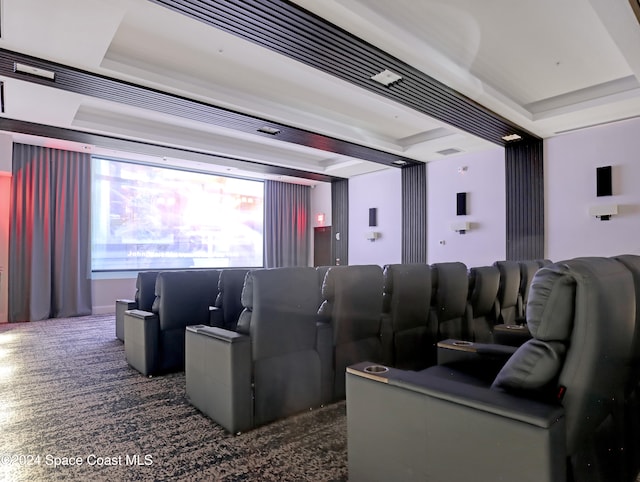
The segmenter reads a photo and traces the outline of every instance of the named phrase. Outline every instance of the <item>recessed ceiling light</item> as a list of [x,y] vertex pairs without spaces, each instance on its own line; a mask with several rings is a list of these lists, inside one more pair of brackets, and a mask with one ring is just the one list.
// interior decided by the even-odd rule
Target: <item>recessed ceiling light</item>
[[17,72],[36,76],[44,78],[51,80],[55,80],[55,72],[24,64],[15,62],[14,65],[14,72]]
[[260,132],[272,135],[276,135],[280,133],[281,132],[279,129],[267,126],[264,126],[260,128],[259,127],[258,132]]
[[519,135],[514,133],[515,134],[506,135],[501,138],[506,141],[510,141],[519,140],[523,138]]
[[404,166],[408,164],[408,162],[404,160],[399,159],[394,161],[393,160],[392,164],[400,166]]
[[386,69],[381,72],[369,78],[383,85],[388,86],[392,84],[401,80],[402,76]]

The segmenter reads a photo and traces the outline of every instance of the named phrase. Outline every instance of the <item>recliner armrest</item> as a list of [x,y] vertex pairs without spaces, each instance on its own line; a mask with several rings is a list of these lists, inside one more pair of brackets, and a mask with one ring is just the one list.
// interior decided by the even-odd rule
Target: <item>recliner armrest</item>
[[479,343],[461,340],[448,339],[438,342],[437,346],[438,350],[438,365],[461,361],[472,361],[476,360],[479,362],[484,359],[496,360],[506,362],[517,349],[516,346],[496,344],[492,343]]
[[[372,364],[364,362],[347,368],[347,391],[349,475],[351,480],[486,480],[552,481],[565,480],[566,470],[565,424],[563,407],[518,397],[504,392],[436,375],[443,367],[434,367],[418,372],[404,371],[390,368],[372,374],[364,370]],[[381,456],[370,457],[379,451]]]
[[158,368],[160,327],[158,315],[150,312],[135,309],[133,310],[127,310],[124,315],[124,329],[126,342],[125,345],[125,351],[127,362],[134,368],[139,371],[144,375],[154,375]]
[[236,332],[217,327],[211,327],[204,325],[194,325],[186,327],[185,348],[185,363],[186,395],[194,406],[232,433],[243,432],[253,427],[252,365],[250,337]]
[[116,309],[115,324],[116,337],[122,341],[126,340],[125,339],[124,330],[124,315],[125,311],[135,309],[137,308],[137,301],[130,299],[116,299],[116,303],[115,308]]
[[531,335],[526,324],[500,324],[493,327],[493,342],[499,344],[504,345],[519,346],[531,338]]

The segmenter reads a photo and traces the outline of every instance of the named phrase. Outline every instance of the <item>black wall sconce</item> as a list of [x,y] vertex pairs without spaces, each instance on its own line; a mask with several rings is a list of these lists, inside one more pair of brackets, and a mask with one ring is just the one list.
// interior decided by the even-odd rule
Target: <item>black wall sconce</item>
[[376,227],[377,225],[377,208],[369,208],[369,226],[372,227]]
[[456,214],[459,215],[466,215],[467,213],[467,193],[465,192],[460,192],[456,194]]

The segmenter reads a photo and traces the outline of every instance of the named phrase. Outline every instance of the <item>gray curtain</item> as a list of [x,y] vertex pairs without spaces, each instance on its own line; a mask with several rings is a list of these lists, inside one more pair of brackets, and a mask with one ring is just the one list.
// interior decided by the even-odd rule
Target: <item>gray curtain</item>
[[13,174],[11,188],[11,197],[9,245],[9,322],[32,321],[50,318],[91,315],[90,243],[90,155],[22,144],[13,144]]
[[306,186],[273,181],[265,181],[265,266],[269,268],[274,267],[307,266],[309,262],[309,222],[310,200],[310,188]]

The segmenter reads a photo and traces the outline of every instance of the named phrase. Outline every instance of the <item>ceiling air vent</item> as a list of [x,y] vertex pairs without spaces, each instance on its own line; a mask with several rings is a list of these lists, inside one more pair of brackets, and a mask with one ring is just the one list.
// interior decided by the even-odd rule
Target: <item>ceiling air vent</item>
[[439,150],[441,151],[436,151],[436,153],[446,156],[462,152],[462,150],[454,148],[447,148],[449,149]]

